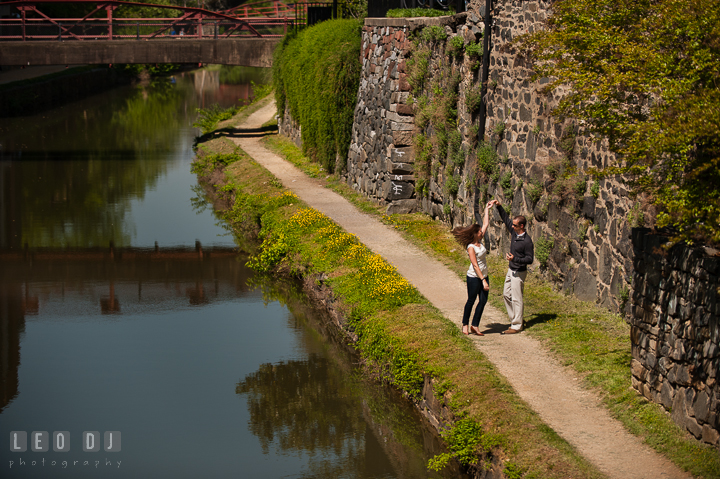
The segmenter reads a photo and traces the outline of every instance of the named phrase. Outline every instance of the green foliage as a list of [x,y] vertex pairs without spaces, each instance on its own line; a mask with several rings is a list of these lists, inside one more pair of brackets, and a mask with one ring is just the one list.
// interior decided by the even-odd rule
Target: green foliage
[[553,5],[554,14],[548,29],[534,33],[525,40],[525,46],[534,52],[537,75],[556,78],[549,86],[569,85],[572,91],[562,99],[556,113],[581,119],[595,132],[608,138],[611,149],[619,155],[613,164],[598,173],[605,175],[623,175],[634,194],[646,193],[659,210],[657,226],[675,228],[675,240],[720,242],[720,145],[720,91],[718,87],[720,56],[720,0],[672,0],[615,2],[608,0],[564,0]]
[[479,111],[482,101],[482,94],[480,86],[475,86],[466,91],[465,104],[469,112],[473,114]]
[[431,51],[427,46],[421,45],[412,52],[412,57],[405,62],[409,70],[408,75],[408,81],[411,87],[413,96],[417,97],[420,96],[426,79],[430,64],[429,62]]
[[481,42],[470,42],[465,48],[465,52],[471,60],[470,69],[474,71],[478,69],[481,64],[480,60],[482,56],[483,52],[483,46]]
[[241,106],[235,106],[224,109],[217,104],[214,104],[206,109],[200,108],[197,109],[198,117],[192,126],[201,129],[203,136],[215,130],[219,122],[230,119],[240,110]]
[[436,25],[431,26],[427,26],[423,28],[420,34],[420,38],[423,42],[430,43],[438,43],[446,40],[447,34],[444,27]]
[[506,462],[503,471],[504,474],[507,479],[522,479],[525,472],[525,469],[512,462]]
[[451,37],[447,44],[447,48],[448,54],[456,58],[461,58],[463,54],[464,46],[464,39],[460,34],[455,36]]
[[620,303],[621,310],[622,308],[623,310],[628,301],[630,296],[629,291],[629,287],[628,289],[627,285],[624,285],[619,288],[618,294],[618,298]]
[[493,130],[494,132],[498,137],[500,140],[506,129],[506,124],[504,123],[498,123],[494,126]]
[[449,141],[450,159],[452,163],[455,167],[462,167],[465,162],[465,157],[464,153],[462,149],[462,134],[457,130],[455,129],[451,131]]
[[196,157],[191,166],[191,172],[196,175],[205,175],[217,168],[223,168],[237,161],[241,158],[237,151],[230,154],[207,154]]
[[483,173],[486,178],[491,177],[497,177],[499,170],[497,154],[493,146],[483,141],[478,148],[477,155],[478,169]]
[[628,213],[627,217],[628,223],[631,227],[643,227],[645,224],[645,220],[644,213],[641,209],[639,203],[635,203],[631,209]]
[[506,171],[500,179],[499,184],[503,191],[505,198],[509,200],[513,198],[514,192],[512,186],[512,171]]
[[583,222],[579,224],[578,229],[578,240],[581,244],[582,243],[586,240],[587,236],[588,224],[585,222]]
[[408,9],[391,9],[386,12],[386,17],[391,18],[401,18],[424,17],[433,17],[446,16],[447,12],[435,9],[423,8],[412,8]]
[[540,237],[535,243],[535,250],[534,248],[535,255],[542,267],[546,267],[551,252],[554,246],[554,239],[550,238]]
[[475,124],[468,129],[468,141],[472,147],[473,147],[477,146],[479,133],[479,125]]
[[600,184],[596,181],[597,182],[593,182],[590,188],[590,191],[593,197],[596,199],[599,197],[600,188]]
[[533,206],[536,204],[542,195],[543,191],[543,185],[535,177],[529,181],[526,189],[529,197]]
[[[445,187],[447,191],[452,197],[456,196],[459,190],[460,183],[457,177],[451,174],[446,180]],[[449,204],[445,206],[449,206]]]
[[450,448],[451,452],[437,455],[429,460],[428,464],[428,468],[435,471],[441,470],[452,457],[456,458],[462,465],[466,466],[474,462],[477,458],[477,451],[482,444],[483,436],[483,429],[478,423],[470,419],[465,418],[459,420],[448,430],[441,433]]
[[276,49],[273,67],[273,80],[278,108],[281,113],[287,105],[294,119],[302,126],[303,151],[324,167],[329,172],[342,170],[348,152],[360,73],[361,22],[355,20],[329,20],[301,31],[297,36],[286,36]]

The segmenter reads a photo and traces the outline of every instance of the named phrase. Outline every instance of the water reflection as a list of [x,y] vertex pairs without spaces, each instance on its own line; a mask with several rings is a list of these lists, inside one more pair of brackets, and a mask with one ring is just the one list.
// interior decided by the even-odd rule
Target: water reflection
[[252,89],[248,82],[252,77],[260,84],[267,75],[262,69],[228,68],[179,73],[173,77],[157,79],[131,87],[117,89],[37,115],[0,120],[0,248],[37,247],[82,247],[107,245],[110,240],[118,246],[129,246],[136,232],[131,205],[142,201],[180,157],[188,160],[195,130],[191,127],[197,108],[217,103],[224,107],[248,101],[252,96]]
[[[361,370],[354,366],[358,359],[353,352],[340,346],[334,330],[318,311],[314,311],[299,288],[277,280],[271,282],[255,277],[253,283],[262,290],[265,301],[275,300],[283,303],[293,312],[294,328],[301,328],[303,347],[309,354],[306,358],[260,364],[257,370],[245,376],[236,386],[236,393],[246,398],[249,416],[248,427],[259,440],[264,454],[280,454],[307,457],[307,466],[296,477],[319,478],[352,477],[366,478],[387,477],[443,477],[426,469],[427,458],[444,451],[437,438],[429,429],[418,427],[423,420],[407,401],[396,392],[360,376]],[[455,463],[445,471],[453,477],[464,477]]]

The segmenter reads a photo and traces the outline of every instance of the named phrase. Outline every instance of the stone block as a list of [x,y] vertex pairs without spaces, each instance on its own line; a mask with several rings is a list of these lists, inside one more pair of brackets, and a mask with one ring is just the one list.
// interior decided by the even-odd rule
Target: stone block
[[692,407],[692,411],[694,416],[699,422],[703,423],[707,423],[708,421],[710,411],[709,410],[710,401],[707,392],[703,390],[698,393],[695,398],[694,403]]
[[698,439],[702,438],[703,431],[702,428],[694,418],[687,418],[685,425],[685,428]]
[[674,389],[670,385],[668,381],[663,381],[661,388],[660,395],[660,402],[665,408],[670,409],[672,405],[674,397]]
[[411,131],[392,131],[393,144],[397,147],[409,146],[413,144],[412,143],[413,136]]
[[685,423],[689,416],[686,407],[686,397],[685,392],[687,391],[683,388],[675,390],[675,395],[673,401],[671,411],[671,416],[674,422],[681,427],[685,429]]
[[413,106],[408,105],[400,103],[396,105],[396,110],[398,114],[405,115],[414,115],[414,110]]
[[640,361],[636,359],[632,359],[631,364],[631,372],[633,376],[637,378],[641,381],[645,381],[647,371]]
[[595,275],[583,264],[579,266],[575,283],[574,288],[575,295],[580,299],[586,301],[595,301],[597,296],[597,281]]
[[392,131],[394,132],[399,131],[411,131],[415,128],[413,123],[405,123],[393,121],[390,122],[390,123]]
[[[388,160],[386,164],[387,169],[391,174],[408,175],[412,175],[414,171],[414,167],[412,163],[396,163]],[[414,177],[410,178],[413,179]]]
[[383,198],[392,201],[411,198],[414,192],[414,187],[412,183],[405,181],[387,181],[383,183]]
[[720,438],[720,433],[709,425],[707,424],[702,426],[702,439],[703,441],[712,445],[718,445]]
[[388,154],[392,162],[397,163],[410,163],[414,162],[414,147],[401,147],[397,146],[393,148],[389,148]]
[[387,206],[386,213],[387,215],[396,214],[407,214],[416,212],[419,208],[418,200],[414,199],[404,199],[400,200],[396,200],[391,203]]

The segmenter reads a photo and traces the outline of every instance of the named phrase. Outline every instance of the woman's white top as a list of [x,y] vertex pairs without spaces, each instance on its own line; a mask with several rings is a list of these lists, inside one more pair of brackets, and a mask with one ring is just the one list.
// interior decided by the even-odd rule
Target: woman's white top
[[[469,244],[466,249],[468,250],[468,255],[471,247],[474,249],[477,262],[479,268],[482,273],[484,279],[488,274],[488,270],[486,260],[486,256],[487,250],[482,244],[478,246],[474,244]],[[470,277],[477,277],[475,270],[471,261],[467,276]]]

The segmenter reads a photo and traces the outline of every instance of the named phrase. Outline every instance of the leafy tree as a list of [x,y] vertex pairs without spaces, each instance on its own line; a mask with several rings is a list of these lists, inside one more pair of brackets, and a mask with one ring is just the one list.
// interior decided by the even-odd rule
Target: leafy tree
[[646,193],[658,208],[657,227],[671,227],[675,232],[675,240],[720,243],[720,14],[720,0],[560,0],[553,4],[553,14],[548,29],[525,37],[523,44],[534,61],[537,74],[554,78],[550,89],[569,84],[571,91],[559,104],[556,114],[584,119],[592,131],[608,138],[612,149],[618,154],[617,162],[596,173],[604,175],[620,175],[631,185],[633,194]]

